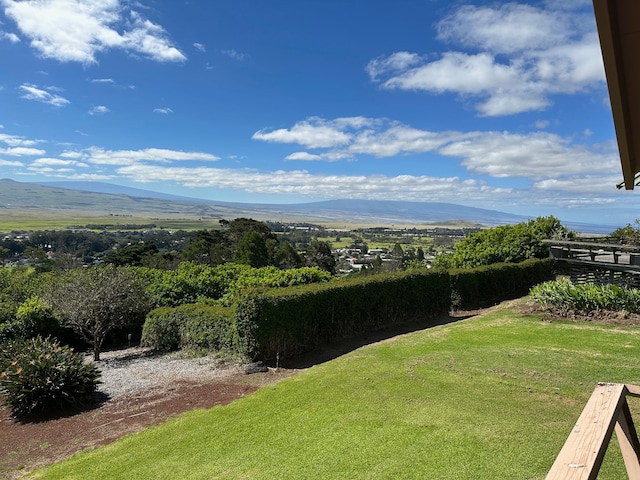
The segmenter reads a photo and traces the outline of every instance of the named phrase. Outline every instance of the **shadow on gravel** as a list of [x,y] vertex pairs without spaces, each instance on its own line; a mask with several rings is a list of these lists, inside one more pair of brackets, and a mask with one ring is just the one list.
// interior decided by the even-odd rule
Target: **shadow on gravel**
[[[303,369],[329,361],[364,346],[405,334],[414,332],[437,326],[451,323],[475,316],[475,313],[465,312],[458,312],[445,316],[437,317],[432,319],[415,321],[376,331],[364,333],[344,340],[318,346],[312,351],[287,359],[282,359],[279,363],[279,367],[290,369]],[[268,367],[276,367],[275,362],[267,361]]]

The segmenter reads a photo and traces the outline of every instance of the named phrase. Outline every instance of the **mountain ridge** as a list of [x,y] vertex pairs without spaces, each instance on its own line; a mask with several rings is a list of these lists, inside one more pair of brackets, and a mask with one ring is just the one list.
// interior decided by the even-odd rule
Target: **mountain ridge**
[[279,214],[309,215],[314,216],[337,218],[345,215],[352,220],[357,220],[354,216],[361,215],[368,218],[377,217],[386,223],[436,222],[462,221],[491,226],[494,225],[524,221],[531,218],[498,211],[441,202],[414,202],[379,200],[342,199],[290,204],[276,204],[268,203],[260,204],[198,199],[174,195],[100,182],[44,182],[37,185],[94,193],[124,195],[135,198],[144,198],[168,200],[198,204],[217,205],[252,210],[261,210]]
[[[442,202],[415,202],[376,200],[343,199],[291,204],[258,204],[199,199],[134,188],[103,182],[70,181],[31,183],[2,179],[0,183],[0,212],[5,208],[26,208],[32,210],[97,211],[116,214],[141,213],[156,215],[165,214],[227,219],[247,216],[262,220],[320,223],[329,222],[363,223],[379,225],[437,224],[461,222],[472,225],[491,226],[518,223],[532,218],[503,212]],[[564,223],[570,228],[585,233],[609,233],[617,227],[574,223]]]

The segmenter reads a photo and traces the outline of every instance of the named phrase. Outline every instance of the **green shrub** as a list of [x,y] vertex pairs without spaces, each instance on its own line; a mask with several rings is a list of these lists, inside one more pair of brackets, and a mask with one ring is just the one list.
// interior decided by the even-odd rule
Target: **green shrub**
[[99,372],[94,364],[85,362],[82,356],[73,352],[69,347],[60,345],[55,339],[39,337],[9,342],[0,347],[0,392],[4,397],[14,416],[23,417],[33,413],[42,412],[51,413],[89,403],[93,398],[96,386],[99,382]]
[[503,225],[482,230],[465,237],[456,244],[454,253],[438,256],[433,264],[438,267],[449,268],[471,268],[498,263],[517,263],[528,259],[549,257],[549,246],[542,241],[551,238],[571,238],[576,236],[562,225],[557,218],[550,216],[548,217],[539,217],[535,219],[513,225]]
[[16,313],[16,320],[24,326],[24,338],[34,337],[38,335],[43,336],[55,335],[60,328],[59,323],[53,312],[53,310],[38,297],[31,297],[24,302],[18,309]]
[[456,308],[474,308],[487,306],[526,294],[532,286],[550,279],[552,274],[552,266],[549,259],[539,260],[535,258],[518,263],[502,263],[468,269],[458,269],[450,271],[451,287]]
[[223,307],[195,304],[190,304],[177,307],[161,307],[154,310],[149,313],[144,323],[141,344],[162,351],[168,351],[180,348],[201,349],[232,354],[237,353],[238,337],[231,309]]
[[578,284],[574,285],[567,279],[547,282],[537,285],[530,290],[530,295],[533,301],[542,305],[553,307],[561,314],[566,314],[570,312],[585,313],[604,310],[609,311],[626,311],[632,313],[640,313],[640,290],[612,285]]
[[37,297],[31,297],[16,309],[11,302],[0,302],[0,344],[11,340],[31,338],[40,335],[45,336],[58,334],[59,328],[59,324],[51,309],[47,306]]
[[155,305],[173,307],[185,304],[191,304],[200,302],[204,299],[220,300],[221,304],[228,306],[232,305],[239,294],[248,288],[289,286],[303,284],[325,282],[331,279],[331,275],[315,267],[307,267],[295,269],[281,270],[274,267],[253,268],[249,266],[235,263],[228,263],[214,267],[188,262],[182,262],[176,271],[166,271],[144,268],[137,269],[145,279],[147,286],[147,292],[153,299]]
[[173,307],[160,307],[151,311],[147,316],[142,330],[141,345],[152,348],[159,351],[171,351],[180,348],[180,337],[178,316],[174,314],[177,308]]

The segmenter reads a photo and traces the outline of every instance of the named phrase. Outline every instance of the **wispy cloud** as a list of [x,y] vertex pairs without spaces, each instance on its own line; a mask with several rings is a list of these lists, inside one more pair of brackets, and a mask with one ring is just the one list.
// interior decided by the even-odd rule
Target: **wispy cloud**
[[161,108],[155,108],[152,113],[165,114],[165,115],[173,113],[173,111],[171,108],[167,107],[163,107]]
[[1,142],[12,147],[30,147],[39,143],[42,143],[42,140],[38,140],[28,139],[22,136],[7,134],[0,133],[0,142]]
[[24,165],[22,162],[16,161],[11,161],[0,159],[0,166],[11,167],[24,167]]
[[113,79],[109,78],[97,78],[93,79],[90,79],[91,83],[106,84],[115,84],[115,82]]
[[15,44],[20,42],[20,38],[14,33],[8,32],[1,32],[0,30],[0,40],[6,40],[10,42]]
[[62,107],[71,103],[68,99],[53,93],[47,90],[57,90],[52,87],[46,87],[47,89],[40,88],[35,85],[27,84],[23,84],[18,88],[23,92],[21,98],[40,102],[57,107]]
[[0,0],[6,16],[14,20],[22,34],[30,40],[30,44],[42,57],[56,60],[60,62],[79,62],[85,64],[97,63],[96,55],[101,52],[113,49],[118,49],[134,54],[138,54],[159,62],[181,62],[186,60],[186,56],[171,43],[165,30],[160,26],[145,18],[126,3],[119,0],[94,0],[90,2],[79,0],[50,0],[46,1],[34,0]]
[[96,106],[89,110],[89,115],[99,115],[104,114],[110,112],[109,108],[105,106],[99,105],[100,106]]
[[[83,161],[94,164],[109,165],[127,165],[136,164],[142,162],[165,163],[171,163],[175,161],[204,161],[206,162],[219,160],[219,157],[205,152],[196,152],[180,151],[157,148],[151,148],[139,150],[108,150],[98,147],[92,147],[78,152]],[[67,155],[73,154],[67,150]]]
[[475,107],[482,116],[498,116],[545,109],[551,105],[553,95],[574,94],[604,87],[605,78],[599,44],[592,13],[579,1],[570,11],[554,2],[548,9],[514,3],[486,6],[464,6],[457,9],[438,23],[436,27],[439,40],[459,46],[466,51],[447,51],[434,61],[430,55],[401,51],[371,60],[366,68],[371,80],[380,84],[383,88],[427,92],[435,94],[452,93],[463,99],[476,99]]
[[193,46],[198,50],[201,52],[206,52],[206,49],[204,45],[196,42],[197,43],[193,43]]
[[44,150],[27,147],[13,147],[5,149],[0,148],[0,154],[4,155],[13,156],[32,156],[43,155],[47,152]]
[[229,49],[231,50],[222,50],[222,54],[231,58],[237,60],[241,61],[247,58],[247,54],[239,52],[234,49]]
[[87,168],[89,165],[85,163],[72,160],[65,160],[57,158],[40,158],[31,162],[30,166],[35,167],[69,167],[73,166],[76,167]]

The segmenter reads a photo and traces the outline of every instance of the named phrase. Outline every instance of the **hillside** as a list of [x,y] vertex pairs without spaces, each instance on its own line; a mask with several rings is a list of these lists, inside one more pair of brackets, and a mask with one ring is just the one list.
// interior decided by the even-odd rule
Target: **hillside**
[[[365,225],[387,226],[392,225],[414,225],[491,226],[517,223],[529,219],[523,216],[492,210],[464,206],[447,203],[362,200],[337,200],[292,204],[250,204],[198,199],[99,182],[53,182],[36,184],[3,179],[0,183],[0,212],[4,211],[5,220],[10,216],[61,216],[70,220],[77,216],[83,219],[93,215],[102,219],[116,216],[150,220],[175,219],[215,222],[222,218],[250,217],[256,219],[289,222],[304,222],[344,226]],[[598,233],[608,233],[616,227],[580,224],[566,224],[570,228],[581,232]]]
[[[236,213],[240,215],[282,220],[289,218],[313,222],[340,221],[355,223],[396,224],[437,223],[448,222],[493,225],[519,222],[527,218],[498,211],[463,206],[447,203],[411,202],[360,200],[333,200],[318,202],[291,204],[251,204],[206,200],[183,197],[145,190],[98,182],[53,182],[34,185],[12,182],[15,188],[20,185],[24,185],[29,205],[33,205],[34,196],[43,195],[47,198],[54,192],[58,208],[75,208],[81,204],[87,208],[93,201],[96,208],[103,208],[107,203],[110,207],[130,209],[134,212],[145,211],[161,208],[157,213],[182,211],[186,214],[196,211],[208,214],[227,214]],[[99,195],[107,195],[101,203]],[[0,194],[0,206],[4,202]]]

